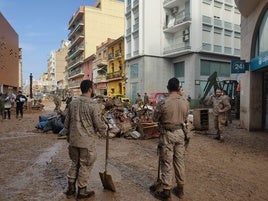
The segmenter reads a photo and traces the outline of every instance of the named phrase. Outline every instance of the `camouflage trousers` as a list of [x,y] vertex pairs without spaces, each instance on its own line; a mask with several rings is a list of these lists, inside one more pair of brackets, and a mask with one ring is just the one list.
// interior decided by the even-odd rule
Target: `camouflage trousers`
[[214,116],[214,127],[217,131],[217,134],[222,134],[222,132],[225,126],[226,118],[226,114],[224,113],[220,114],[218,116]]
[[163,189],[169,189],[169,190],[173,187],[172,176],[172,167],[174,167],[175,178],[177,185],[182,186],[184,185],[185,179],[184,153],[185,151],[184,142],[185,144],[184,139],[185,137],[182,129],[180,129],[172,132],[168,131],[166,131],[163,135],[161,132],[160,139],[160,144],[162,145],[162,149],[160,149],[160,165],[161,175],[160,177]]
[[91,172],[93,165],[96,159],[96,154],[95,150],[90,150],[86,148],[81,148],[70,146],[69,147],[69,156],[72,161],[72,163],[67,176],[68,178],[68,182],[74,183],[77,182],[78,187],[81,188],[88,186],[90,173]]

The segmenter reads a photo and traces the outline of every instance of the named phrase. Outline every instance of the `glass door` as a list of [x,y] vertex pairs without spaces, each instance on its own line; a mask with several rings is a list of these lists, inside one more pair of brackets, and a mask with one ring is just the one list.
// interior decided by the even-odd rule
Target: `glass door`
[[263,103],[264,107],[264,115],[263,113],[264,119],[263,117],[264,121],[264,125],[263,126],[265,130],[268,130],[268,72],[265,72],[264,75],[264,85],[263,90],[264,88],[264,93],[263,97],[264,97]]

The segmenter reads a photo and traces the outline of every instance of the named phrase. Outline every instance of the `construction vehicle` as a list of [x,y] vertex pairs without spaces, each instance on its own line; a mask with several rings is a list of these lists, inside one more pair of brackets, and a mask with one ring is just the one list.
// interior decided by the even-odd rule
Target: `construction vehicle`
[[204,89],[204,93],[202,97],[200,99],[200,103],[203,104],[208,95],[211,91],[213,89],[215,94],[216,90],[216,89],[220,89],[226,91],[227,95],[231,98],[231,110],[233,115],[234,113],[235,118],[239,119],[240,111],[240,93],[238,89],[238,84],[237,80],[225,80],[219,81],[217,74],[217,72],[214,72],[208,79]]

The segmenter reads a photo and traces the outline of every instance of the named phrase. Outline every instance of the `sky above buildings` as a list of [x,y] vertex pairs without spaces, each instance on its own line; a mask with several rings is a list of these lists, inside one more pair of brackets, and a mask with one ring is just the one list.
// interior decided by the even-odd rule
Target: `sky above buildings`
[[61,40],[67,40],[69,31],[68,30],[68,23],[74,13],[78,10],[79,6],[86,5],[93,5],[96,0],[0,0],[0,11],[19,36],[19,47],[22,48],[23,81],[24,85],[32,72],[33,78],[38,79],[47,71],[47,61],[50,55],[51,51],[58,50],[61,46]]

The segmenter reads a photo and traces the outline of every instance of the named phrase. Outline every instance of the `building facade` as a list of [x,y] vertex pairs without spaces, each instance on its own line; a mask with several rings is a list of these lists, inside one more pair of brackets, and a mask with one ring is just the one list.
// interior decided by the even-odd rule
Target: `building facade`
[[110,0],[97,0],[94,6],[81,6],[78,10],[72,17],[69,22],[69,26],[68,28],[70,31],[68,38],[71,42],[68,53],[67,58],[67,68],[68,74],[73,75],[69,77],[68,76],[69,88],[73,88],[74,92],[80,93],[79,87],[84,75],[83,68],[84,63],[84,59],[88,57],[96,52],[96,46],[108,38],[118,38],[123,34],[124,30],[124,3],[120,1]]
[[[127,0],[125,10],[125,52],[127,70],[129,77],[127,87],[127,95],[133,100],[137,92],[141,94],[145,92],[149,93],[156,92],[166,92],[166,88],[167,80],[172,77],[177,77],[181,82],[186,94],[191,96],[193,100],[201,97],[208,78],[216,70],[220,80],[229,79],[236,79],[237,75],[231,75],[230,65],[231,59],[238,59],[240,56],[240,14],[232,0],[202,0],[198,1],[192,0],[145,0]],[[150,10],[154,10],[154,12],[147,12]]]
[[[62,41],[61,44],[61,49],[60,47],[57,51],[53,51],[50,53],[50,57],[48,59],[47,63],[48,71],[47,69],[48,77],[48,81],[51,88],[50,90],[53,91],[57,90],[57,88],[64,88],[63,83],[65,82],[63,81],[65,78],[64,73],[67,63],[65,59],[68,51],[68,47],[69,43],[68,41]],[[58,82],[62,85],[60,86],[57,85]]]
[[19,39],[18,35],[11,25],[9,23],[2,14],[0,11],[0,67],[0,92],[6,93],[9,89],[13,89],[14,92],[18,90],[19,87],[22,87],[22,70],[21,55],[22,53],[20,48],[19,47]]
[[249,63],[249,70],[244,73],[241,77],[240,104],[240,126],[249,130],[267,130],[268,128],[268,79],[268,4],[268,0],[257,0],[253,1],[247,0],[235,0],[236,4],[242,15],[241,20],[241,59]]
[[95,91],[97,95],[108,95],[107,88],[107,81],[106,77],[108,70],[108,44],[109,44],[114,40],[109,38],[107,40],[103,42],[98,46],[96,48],[96,57],[94,61],[93,62],[93,81],[95,84]]
[[126,76],[125,71],[124,50],[124,38],[122,35],[121,37],[115,40],[109,44],[107,45],[108,55],[108,69],[106,77],[107,83],[107,90],[108,96],[112,97],[117,94],[124,95],[126,90],[125,85]]

